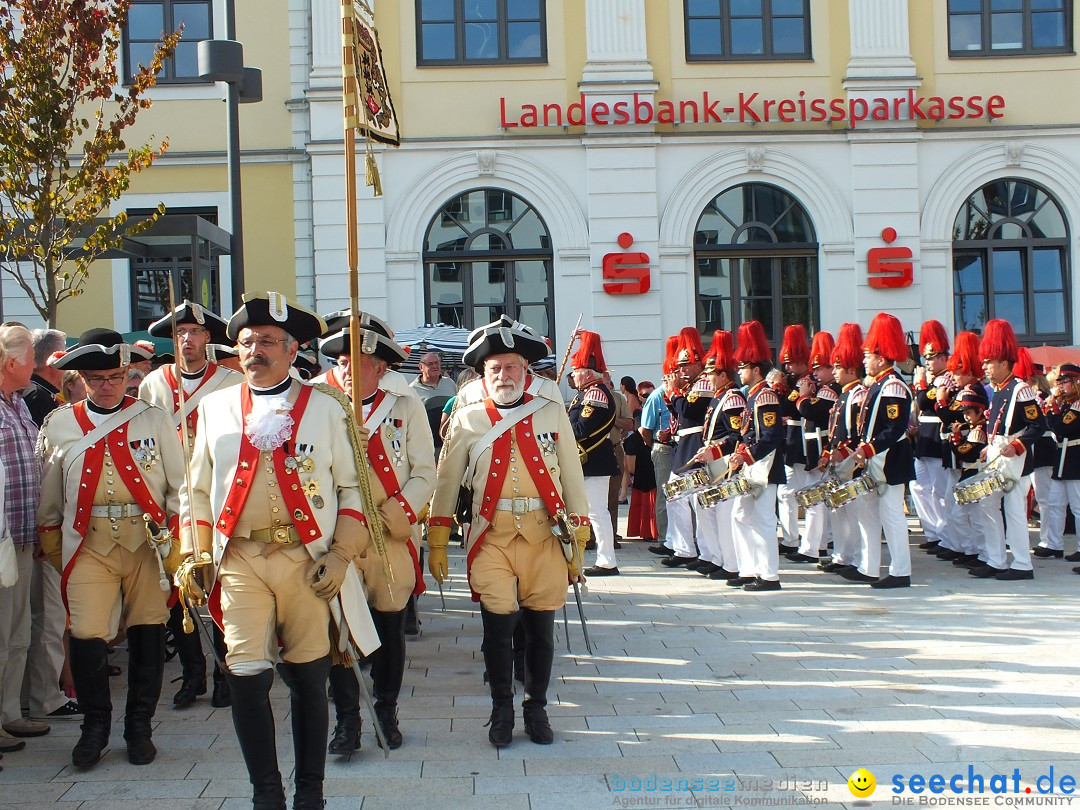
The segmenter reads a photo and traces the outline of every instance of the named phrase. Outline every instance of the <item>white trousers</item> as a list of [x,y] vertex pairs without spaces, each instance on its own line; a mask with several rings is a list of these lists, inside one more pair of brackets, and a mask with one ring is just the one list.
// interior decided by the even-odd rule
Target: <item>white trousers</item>
[[18,566],[18,580],[12,587],[0,588],[0,720],[4,725],[22,718],[22,689],[31,634],[31,602],[30,597],[33,560],[33,544],[14,547]]
[[929,540],[946,541],[948,506],[945,499],[948,482],[947,470],[941,466],[940,459],[936,458],[922,459],[918,457],[915,461],[916,479],[908,484],[925,536]]
[[982,559],[985,555],[985,540],[982,529],[976,519],[975,512],[958,503],[955,498],[955,491],[959,482],[961,471],[957,469],[946,469],[948,483],[946,504],[948,508],[946,531],[941,543],[944,548],[966,554],[979,554]]
[[1044,540],[1038,544],[1042,547],[1057,550],[1064,550],[1064,531],[1066,516],[1066,505],[1072,508],[1074,516],[1080,515],[1080,480],[1061,480],[1051,479],[1049,489],[1050,496],[1045,503],[1040,496],[1041,525],[1048,526],[1048,532]]
[[[1067,494],[1065,488],[1053,486],[1052,468],[1048,466],[1036,468],[1030,477],[1035,499],[1039,505],[1040,518],[1039,525],[1039,546],[1059,550],[1064,549],[1064,524]],[[1060,515],[1060,521],[1047,519],[1047,514]]]
[[[988,565],[1000,569],[1008,568],[1007,548],[1012,551],[1013,559],[1012,567],[1018,570],[1032,570],[1029,534],[1027,522],[1027,497],[1030,486],[1030,476],[1023,476],[1009,492],[992,496],[979,503],[987,503],[989,520],[986,529],[986,561]],[[1002,510],[996,507],[1000,505],[1004,508],[1004,523],[1002,517]]]
[[[804,509],[805,523],[798,549],[799,553],[816,558],[826,543],[826,539],[828,520],[828,511],[823,502],[811,507]],[[807,487],[821,482],[824,477],[824,472],[814,469],[803,471],[804,480],[803,487]]]
[[596,542],[596,565],[605,568],[617,567],[615,555],[614,540],[609,513],[607,507],[608,491],[610,476],[588,476],[584,478],[586,498],[589,504],[589,519]]
[[852,565],[862,569],[864,560],[860,530],[860,518],[862,511],[864,498],[857,498],[838,509],[829,511],[832,526],[833,546],[832,562],[839,564]]
[[777,486],[777,514],[781,528],[783,545],[795,548],[799,546],[798,504],[795,500],[795,492],[808,484],[807,472],[802,464],[795,466],[785,466],[787,483]]
[[723,568],[727,571],[736,572],[740,570],[735,544],[732,515],[736,499],[730,498],[710,508],[697,508],[698,525],[698,542],[700,555],[710,562]]
[[[675,556],[683,558],[690,558],[698,556],[698,551],[695,539],[694,526],[696,503],[696,497],[690,495],[674,500],[668,500],[667,505],[668,527],[667,536],[668,544],[674,551]],[[672,473],[670,480],[674,480],[680,476]]]
[[63,639],[67,618],[66,609],[62,600],[60,585],[60,575],[48,561],[35,561],[32,567],[32,574],[30,595],[31,603],[31,638],[23,687],[22,704],[29,707],[31,715],[45,715],[65,704],[68,700],[58,685],[65,658]]
[[866,570],[859,569],[863,573],[876,578],[880,575],[881,555],[881,537],[884,533],[890,556],[889,575],[898,577],[910,575],[911,571],[907,521],[904,511],[904,485],[887,485],[880,496],[870,493],[860,497],[864,502],[860,518],[860,534]]
[[756,498],[748,494],[735,497],[732,514],[740,576],[752,576],[766,580],[778,580],[779,553],[775,535],[776,515],[774,509],[777,496],[777,486],[770,484]]

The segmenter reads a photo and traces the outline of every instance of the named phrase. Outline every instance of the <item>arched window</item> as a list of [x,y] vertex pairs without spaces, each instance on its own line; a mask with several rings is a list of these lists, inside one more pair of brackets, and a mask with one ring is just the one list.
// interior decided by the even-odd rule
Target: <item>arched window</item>
[[980,332],[986,321],[997,317],[1010,321],[1022,344],[1071,343],[1070,274],[1067,249],[1069,241],[1068,229],[1061,207],[1045,189],[1024,180],[1002,179],[986,185],[970,196],[958,212],[953,231],[954,300],[956,329]]
[[817,279],[817,244],[812,223],[804,208],[785,191],[767,184],[751,183],[727,189],[707,205],[698,222],[695,235],[695,257],[698,310],[697,325],[707,343],[716,329],[735,331],[743,321],[760,320],[772,345],[779,345],[785,326],[801,322],[812,335],[818,324]]
[[472,329],[493,321],[504,313],[536,329],[540,334],[551,337],[554,329],[553,292],[553,253],[547,228],[538,213],[523,199],[505,190],[486,188],[469,191],[447,202],[432,221],[427,233],[423,257],[425,272],[425,306],[428,321]]

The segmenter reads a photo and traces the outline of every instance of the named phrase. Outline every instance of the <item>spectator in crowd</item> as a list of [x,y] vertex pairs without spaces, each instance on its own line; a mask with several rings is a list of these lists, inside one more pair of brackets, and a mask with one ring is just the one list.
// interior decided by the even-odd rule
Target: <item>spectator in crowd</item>
[[126,389],[126,395],[138,398],[138,392],[142,382],[148,372],[144,372],[141,368],[136,368],[136,364],[132,363],[128,373],[128,379]]
[[[633,423],[632,427],[626,430],[635,430],[640,425],[641,403],[637,393],[637,386],[633,378],[629,376],[623,376],[620,382],[620,391],[626,401]],[[634,460],[633,456],[623,455],[622,460],[623,473],[621,479],[618,499],[620,504],[628,504],[630,483],[634,471],[633,466]],[[624,438],[628,435],[624,432]]]
[[[640,433],[636,430],[629,433],[623,443],[626,464],[630,474],[630,505],[627,528],[627,537],[638,537],[649,542],[655,542],[657,537],[656,502],[657,483],[649,447]],[[646,400],[655,388],[651,382],[642,382],[637,388],[639,402]],[[635,416],[635,421],[640,422],[640,408]]]
[[23,393],[23,398],[34,422],[40,427],[46,415],[60,404],[58,399],[63,372],[49,364],[49,360],[54,354],[63,352],[66,345],[66,334],[56,329],[38,329],[32,331],[34,350],[34,371],[31,377],[30,387]]
[[72,370],[68,370],[63,372],[60,395],[64,404],[79,402],[86,398],[86,390],[78,371]]
[[6,482],[4,495],[5,513],[15,549],[18,566],[18,580],[13,587],[0,590],[0,718],[3,730],[0,734],[0,750],[10,750],[17,737],[33,737],[48,733],[50,726],[23,716],[21,697],[31,631],[30,591],[37,539],[36,518],[40,491],[40,469],[35,453],[38,430],[20,393],[29,386],[34,369],[34,349],[32,332],[23,325],[8,323],[0,327],[0,350],[3,354],[3,380],[0,384],[0,461],[5,469]]
[[[650,450],[650,455],[656,480],[665,483],[670,476],[674,446],[671,430],[671,418],[662,386],[652,391],[643,404],[639,433]],[[659,555],[672,555],[673,551],[667,541],[667,504],[662,488],[658,488],[655,494],[655,515],[657,543],[649,546],[649,551]],[[663,371],[666,380],[674,368],[674,355],[677,350],[678,335],[668,338],[665,353]]]
[[[23,684],[22,705],[28,707],[31,717],[55,719],[73,719],[81,716],[78,706],[60,690],[59,685],[65,662],[64,634],[66,629],[67,615],[61,594],[60,576],[43,555],[38,554],[32,569],[30,588],[31,612],[31,631],[27,665]],[[66,346],[66,334],[53,328],[32,330],[35,367],[30,387],[22,396],[34,422],[39,428],[49,413],[60,405],[60,390],[64,372],[50,364],[50,358],[62,354]]]
[[425,403],[430,399],[437,396],[452,397],[456,391],[454,383],[450,378],[443,375],[441,358],[437,353],[429,352],[421,356],[419,363],[420,374],[409,384]]

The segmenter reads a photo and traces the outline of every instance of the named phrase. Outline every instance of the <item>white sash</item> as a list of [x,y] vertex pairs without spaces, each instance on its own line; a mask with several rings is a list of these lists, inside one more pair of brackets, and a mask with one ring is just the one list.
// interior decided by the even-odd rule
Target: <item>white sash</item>
[[67,458],[65,463],[64,474],[66,478],[69,469],[74,462],[81,459],[86,450],[111,432],[151,407],[149,403],[136,399],[134,403],[113,414],[109,414],[105,421],[86,434],[66,451]]
[[[178,410],[173,416],[175,426],[179,428],[182,422],[194,412],[204,396],[218,390],[220,382],[227,378],[233,372],[222,366],[218,366],[213,375],[202,383],[196,390],[189,395],[184,394],[183,403],[183,415]],[[183,383],[182,373],[180,378],[177,382],[178,386],[182,387]]]

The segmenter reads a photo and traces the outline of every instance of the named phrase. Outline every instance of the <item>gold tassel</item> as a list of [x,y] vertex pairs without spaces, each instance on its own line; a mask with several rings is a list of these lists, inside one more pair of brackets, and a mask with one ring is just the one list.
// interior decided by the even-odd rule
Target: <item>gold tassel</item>
[[381,179],[373,151],[369,147],[366,154],[365,161],[365,184],[373,188],[373,197],[382,197]]

